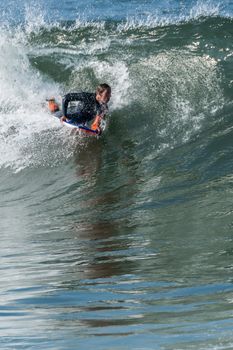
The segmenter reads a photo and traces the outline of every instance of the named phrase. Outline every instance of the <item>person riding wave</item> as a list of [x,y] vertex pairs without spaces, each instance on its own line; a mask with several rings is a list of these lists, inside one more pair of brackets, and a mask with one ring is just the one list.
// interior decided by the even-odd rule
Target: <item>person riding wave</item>
[[[56,111],[56,116],[60,118],[61,122],[65,121],[72,122],[72,124],[83,125],[94,120],[91,125],[91,129],[96,131],[99,134],[101,134],[101,120],[104,119],[108,111],[108,103],[111,97],[111,87],[107,84],[104,83],[99,85],[96,89],[95,93],[86,92],[74,93],[69,93],[64,96],[62,100],[62,111],[57,112]],[[76,103],[73,105],[74,101]]]

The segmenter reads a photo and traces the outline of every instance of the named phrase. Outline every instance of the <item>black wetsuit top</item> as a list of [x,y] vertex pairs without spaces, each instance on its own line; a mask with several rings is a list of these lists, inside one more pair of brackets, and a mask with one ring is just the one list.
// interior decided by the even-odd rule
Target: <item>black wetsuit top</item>
[[[107,104],[100,104],[96,99],[96,94],[87,92],[82,92],[78,93],[69,93],[64,96],[62,102],[62,115],[70,119],[76,123],[85,123],[91,120],[96,117],[96,115],[104,116],[108,110]],[[78,102],[73,106],[68,104],[71,102]]]

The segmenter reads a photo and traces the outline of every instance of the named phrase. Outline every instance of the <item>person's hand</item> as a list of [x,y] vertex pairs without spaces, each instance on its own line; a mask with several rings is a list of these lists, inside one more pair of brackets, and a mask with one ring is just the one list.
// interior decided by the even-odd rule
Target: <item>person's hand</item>
[[67,119],[65,116],[62,116],[60,119],[61,123],[65,122]]
[[99,128],[95,128],[97,129],[95,130],[98,136],[99,136],[103,133],[102,132],[101,128],[97,127]]

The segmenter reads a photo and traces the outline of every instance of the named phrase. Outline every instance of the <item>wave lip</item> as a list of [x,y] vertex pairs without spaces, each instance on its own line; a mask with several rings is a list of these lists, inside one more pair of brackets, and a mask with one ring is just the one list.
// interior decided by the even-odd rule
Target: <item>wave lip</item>
[[134,29],[163,27],[171,25],[177,25],[183,23],[188,23],[188,22],[202,18],[218,17],[219,16],[221,17],[220,5],[213,5],[206,3],[199,2],[190,10],[189,14],[185,14],[181,12],[178,16],[173,14],[169,15],[162,15],[158,13],[153,13],[146,16],[139,16],[127,17],[126,20],[118,24],[117,29],[119,31],[126,31]]
[[[92,27],[98,29],[102,29],[106,28],[106,22],[113,21],[120,23],[119,30],[132,28],[149,27],[158,27],[170,25],[197,19],[201,17],[232,17],[233,13],[233,7],[230,1],[221,2],[214,0],[201,0],[193,1],[188,4],[179,3],[175,1],[167,6],[167,3],[159,3],[149,2],[143,3],[135,1],[134,11],[129,2],[125,1],[118,4],[106,4],[104,14],[99,7],[101,5],[80,4],[71,10],[68,4],[58,5],[54,3],[46,3],[46,7],[42,2],[37,2],[33,4],[19,0],[19,4],[17,9],[21,13],[17,15],[15,12],[17,5],[12,0],[8,0],[6,4],[2,4],[3,8],[1,22],[6,24],[6,22],[15,24],[17,19],[19,24],[25,28],[28,32],[35,32],[42,28],[51,27],[72,21],[75,29],[79,28]],[[121,8],[121,16],[118,15]]]
[[221,16],[221,13],[224,17],[224,12],[221,11],[221,5],[218,3],[214,4],[214,3],[210,1],[206,1],[204,2],[199,0],[193,7],[192,9],[191,7],[189,18],[192,19],[196,19],[202,17],[212,17]]

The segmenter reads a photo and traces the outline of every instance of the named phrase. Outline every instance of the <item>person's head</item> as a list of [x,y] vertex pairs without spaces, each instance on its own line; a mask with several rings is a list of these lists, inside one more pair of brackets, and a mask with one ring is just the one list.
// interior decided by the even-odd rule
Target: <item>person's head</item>
[[111,97],[111,87],[107,84],[103,83],[105,84],[100,84],[96,89],[96,100],[101,103],[108,103]]

